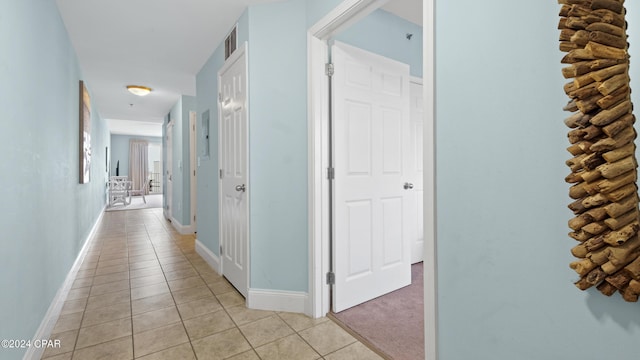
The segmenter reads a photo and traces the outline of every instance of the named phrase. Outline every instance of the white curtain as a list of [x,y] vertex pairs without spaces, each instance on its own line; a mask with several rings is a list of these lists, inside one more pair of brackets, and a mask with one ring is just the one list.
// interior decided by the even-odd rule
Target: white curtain
[[148,194],[148,186],[146,186],[148,179],[148,142],[144,140],[132,139],[130,140],[129,167],[129,176],[132,183],[132,190],[144,190],[145,195]]

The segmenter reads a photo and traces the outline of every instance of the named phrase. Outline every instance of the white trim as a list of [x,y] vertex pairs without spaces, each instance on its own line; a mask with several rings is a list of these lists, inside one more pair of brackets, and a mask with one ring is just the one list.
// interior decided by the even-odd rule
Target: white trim
[[208,263],[211,268],[219,274],[221,274],[220,265],[220,258],[216,255],[209,249],[197,239],[195,241],[195,249],[198,254]]
[[[308,84],[321,84],[321,90],[317,91],[317,86],[310,86],[308,92],[308,160],[310,165],[308,170],[309,232],[309,289],[319,289],[321,296],[308,296],[308,301],[306,314],[312,317],[323,317],[328,311],[328,304],[324,304],[321,299],[328,295],[330,288],[324,283],[323,270],[328,268],[328,259],[323,251],[323,246],[326,242],[327,231],[323,225],[328,217],[328,208],[322,200],[328,193],[328,185],[327,176],[328,160],[326,148],[326,143],[323,139],[323,135],[327,133],[326,127],[328,123],[328,109],[321,105],[327,102],[328,92],[328,85],[322,64],[317,61],[309,60],[308,69]],[[321,40],[308,33],[308,58],[316,60],[318,56],[326,62],[328,58],[326,41]],[[317,148],[323,148],[319,152]]]
[[[172,220],[173,204],[173,161],[174,161],[173,157],[174,135],[173,133],[174,121],[170,121],[165,127],[165,133],[163,134],[165,150],[165,157],[163,167],[163,198],[164,196],[163,213],[165,218],[171,221]],[[167,139],[170,135],[171,140],[170,147],[167,140]],[[166,173],[170,171],[170,175]],[[172,196],[168,196],[170,192]],[[171,188],[170,190],[169,184]]]
[[303,292],[271,290],[253,289],[250,288],[248,294],[247,303],[247,307],[251,309],[274,311],[281,311],[299,313],[305,313],[308,301],[308,294]]
[[190,171],[189,175],[190,181],[190,214],[189,221],[193,228],[196,228],[197,221],[195,220],[197,211],[197,177],[195,174],[197,167],[197,135],[196,131],[197,115],[196,111],[189,111],[189,138],[190,142],[189,146],[190,158]]
[[437,214],[436,201],[436,138],[435,134],[436,120],[436,112],[435,93],[436,89],[435,66],[435,0],[423,0],[423,24],[427,24],[423,28],[423,81],[427,85],[423,87],[425,112],[423,142],[425,144],[423,157],[424,179],[431,179],[431,185],[424,187],[424,254],[424,317],[429,320],[424,322],[425,326],[425,358],[429,360],[438,360],[438,337],[437,274],[437,237],[436,220]]
[[345,0],[337,6],[309,29],[309,33],[313,36],[322,40],[326,40],[333,35],[350,26],[368,15],[388,2],[390,0]]
[[170,219],[169,219],[171,223],[173,228],[179,233],[183,235],[192,234],[196,232],[196,228],[195,224],[184,225],[182,224],[172,216]]
[[[309,244],[310,257],[309,262],[310,280],[309,306],[313,317],[324,316],[329,310],[329,287],[323,282],[323,276],[328,270],[328,239],[326,227],[327,219],[323,207],[323,190],[326,183],[326,173],[323,168],[327,154],[324,144],[327,135],[323,133],[325,119],[322,114],[323,108],[326,104],[326,95],[313,90],[326,87],[326,77],[324,77],[324,56],[316,42],[308,41],[309,124],[309,211],[310,215]],[[424,279],[425,283],[425,320],[425,338],[426,360],[438,360],[437,321],[437,290],[435,182],[435,55],[435,26],[435,0],[423,0],[424,15],[423,40],[423,70],[425,107],[432,110],[425,112],[424,156],[425,182],[428,178],[432,183],[424,189],[424,227],[432,231],[425,231]],[[372,7],[379,3],[375,0],[345,0],[308,30],[308,38],[325,40],[338,30],[349,25],[353,19],[373,11]],[[318,74],[320,74],[322,83],[318,84]],[[326,41],[324,47],[326,52]]]
[[[67,275],[62,285],[58,290],[49,307],[42,321],[33,338],[33,340],[49,339],[62,310],[63,305],[66,300],[80,268],[86,256],[90,245],[93,241],[98,225],[101,221],[106,209],[106,203],[93,225],[71,269]],[[45,351],[44,347],[30,346],[27,350],[24,355],[23,359],[40,359]]]
[[[310,281],[309,307],[312,311],[311,317],[323,317],[330,311],[330,287],[324,282],[324,276],[329,270],[329,260],[331,255],[329,251],[329,211],[326,199],[328,195],[329,182],[327,177],[328,157],[328,82],[324,70],[328,52],[327,39],[349,25],[374,11],[386,1],[377,0],[345,0],[308,30],[308,37],[323,41],[308,41],[308,65],[309,117],[308,128],[310,133],[309,138],[314,140],[309,145],[309,182],[310,196],[309,200],[310,226],[309,241],[310,257],[309,261]],[[322,89],[318,93],[315,89]]]

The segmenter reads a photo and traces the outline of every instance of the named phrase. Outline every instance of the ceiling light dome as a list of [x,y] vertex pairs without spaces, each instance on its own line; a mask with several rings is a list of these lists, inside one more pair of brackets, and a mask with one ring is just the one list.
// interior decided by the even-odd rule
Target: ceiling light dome
[[151,88],[143,86],[135,85],[127,85],[126,87],[128,91],[135,95],[140,96],[145,96],[149,94],[152,90]]

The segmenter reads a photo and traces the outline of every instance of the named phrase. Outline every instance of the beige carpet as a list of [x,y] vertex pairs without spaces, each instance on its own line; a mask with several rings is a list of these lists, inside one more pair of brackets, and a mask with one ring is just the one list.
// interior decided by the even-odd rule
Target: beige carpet
[[386,359],[401,360],[409,360],[424,359],[424,325],[423,262],[412,265],[412,284],[408,286],[339,313],[329,314],[336,322],[350,332],[375,351]]
[[163,208],[163,194],[155,194],[151,195],[145,195],[146,201],[146,205],[141,196],[132,196],[130,205],[124,205],[120,203],[115,205],[111,207],[107,206],[106,211],[132,210],[154,208]]

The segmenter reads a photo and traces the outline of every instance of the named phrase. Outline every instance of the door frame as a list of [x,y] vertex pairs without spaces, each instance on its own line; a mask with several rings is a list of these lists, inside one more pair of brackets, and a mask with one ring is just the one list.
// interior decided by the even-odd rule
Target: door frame
[[189,124],[190,134],[189,138],[190,150],[190,175],[189,173],[190,181],[190,227],[194,233],[197,232],[196,218],[197,206],[197,178],[196,174],[197,164],[197,136],[196,131],[197,113],[194,111],[189,111]]
[[[424,86],[423,79],[422,77],[410,76],[410,89],[413,84],[421,86],[424,93]],[[424,252],[423,250],[423,254],[420,261],[415,262],[423,262],[424,258]],[[413,248],[412,250],[412,266],[414,263],[413,252]],[[423,243],[424,241],[424,223],[423,225]],[[424,187],[424,170],[423,173],[423,182],[422,186]],[[423,221],[423,219],[418,219],[418,221]],[[424,126],[424,121],[423,123],[423,128]],[[423,208],[423,213],[424,211],[424,206]],[[424,247],[424,242],[423,244],[423,249]],[[411,94],[411,89],[410,92]],[[424,140],[423,143],[424,145]],[[424,160],[423,163],[424,165]],[[413,247],[413,243],[412,246]]]
[[[366,16],[384,4],[388,0],[344,0],[308,30],[308,119],[309,167],[308,171],[309,205],[308,211],[309,233],[309,299],[306,313],[315,318],[324,316],[330,311],[330,286],[326,284],[325,277],[330,270],[329,229],[329,211],[328,148],[329,90],[325,67],[328,57],[327,40],[333,35]],[[423,83],[425,112],[423,141],[424,149],[424,202],[425,253],[424,258],[424,309],[425,319],[433,319],[425,322],[425,355],[427,360],[438,360],[437,339],[437,268],[436,237],[435,160],[435,0],[423,0]]]
[[166,131],[165,136],[171,138],[170,142],[166,138],[166,153],[165,166],[163,171],[166,175],[164,178],[164,183],[163,185],[165,189],[164,198],[165,202],[164,213],[166,219],[173,221],[173,178],[173,155],[174,133],[173,135],[174,124],[171,120],[165,127]]
[[[247,90],[245,103],[246,113],[246,124],[245,128],[246,136],[246,147],[245,151],[246,157],[245,165],[246,181],[246,190],[245,194],[246,198],[247,215],[246,228],[246,244],[245,242],[246,254],[245,262],[247,276],[246,281],[247,287],[246,292],[248,294],[251,287],[251,250],[250,245],[251,241],[250,220],[251,201],[250,170],[249,134],[250,120],[250,115],[249,108],[250,104],[249,83],[248,52],[248,43],[245,41],[242,45],[237,48],[225,61],[221,68],[217,71],[218,115],[218,176],[222,168],[222,138],[223,134],[222,129],[222,109],[220,104],[222,89],[221,77],[240,57],[244,57],[245,77],[244,88]],[[222,209],[223,203],[222,198],[222,180],[218,177],[218,222],[221,224],[223,214]],[[222,226],[220,225],[218,229],[219,249],[218,247],[219,265],[219,271],[220,275],[224,275],[224,266],[223,255],[219,252],[222,245]],[[248,301],[248,296],[244,302]]]

